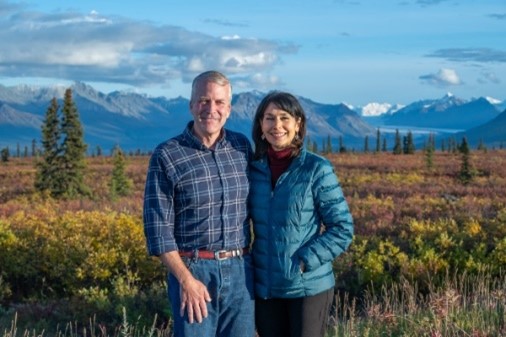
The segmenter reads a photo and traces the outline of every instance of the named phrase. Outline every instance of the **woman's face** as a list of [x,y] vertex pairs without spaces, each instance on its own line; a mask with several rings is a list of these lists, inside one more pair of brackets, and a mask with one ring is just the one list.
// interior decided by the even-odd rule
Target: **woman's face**
[[271,102],[267,107],[260,122],[262,132],[266,139],[275,151],[280,151],[290,146],[300,127],[300,119],[297,119],[285,111],[279,108]]

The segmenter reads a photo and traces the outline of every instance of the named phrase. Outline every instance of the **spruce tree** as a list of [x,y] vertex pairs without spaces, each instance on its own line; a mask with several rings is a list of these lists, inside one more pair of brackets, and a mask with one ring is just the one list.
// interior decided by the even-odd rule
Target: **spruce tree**
[[379,153],[381,149],[381,137],[380,130],[378,127],[376,134],[376,153]]
[[[58,112],[59,106],[56,98],[53,98],[46,112],[45,118],[42,127],[42,156],[41,161],[37,162],[37,171],[35,181],[35,188],[39,191],[49,190],[54,197],[54,191],[62,188],[58,186],[60,183],[58,176],[60,172],[59,164],[60,146],[60,132]],[[32,152],[36,152],[35,147],[35,140],[32,144]]]
[[369,151],[369,139],[368,135],[366,135],[364,141],[364,153],[368,153]]
[[461,154],[461,167],[458,175],[458,179],[464,184],[467,184],[471,182],[474,176],[474,172],[472,168],[470,154],[470,149],[466,137],[463,137],[462,142],[458,149]]
[[3,163],[7,163],[9,160],[10,155],[10,151],[8,147],[4,147],[0,152],[0,156],[2,164]]
[[115,198],[119,196],[127,196],[131,189],[133,184],[131,180],[127,178],[125,171],[126,163],[125,155],[118,145],[113,152],[113,165],[114,163],[110,185],[110,193],[112,198]]
[[404,153],[407,154],[414,154],[415,152],[415,147],[413,139],[413,136],[411,131],[409,131],[404,139],[405,140],[404,149]]
[[401,141],[401,137],[398,129],[396,129],[395,140],[393,151],[393,154],[397,155],[402,154],[402,148]]
[[35,139],[32,139],[32,150],[31,148],[32,153],[32,157],[34,157],[34,158],[38,156],[37,144]]
[[332,145],[331,137],[332,136],[328,135],[327,140],[326,152],[328,153],[332,153],[333,152]]
[[434,135],[430,133],[427,143],[425,147],[425,152],[426,166],[428,170],[431,170],[434,166],[433,160],[433,156],[435,151],[435,146]]
[[87,145],[84,142],[84,136],[83,129],[80,122],[78,110],[73,101],[72,96],[72,92],[69,87],[65,92],[62,113],[61,130],[63,139],[62,146],[61,180],[62,180],[64,189],[58,192],[62,197],[69,198],[73,198],[81,195],[85,195],[89,194],[89,190],[84,184],[84,173],[86,166],[85,157]]
[[343,153],[347,152],[347,150],[345,146],[343,141],[343,137],[341,136],[339,136],[339,153]]

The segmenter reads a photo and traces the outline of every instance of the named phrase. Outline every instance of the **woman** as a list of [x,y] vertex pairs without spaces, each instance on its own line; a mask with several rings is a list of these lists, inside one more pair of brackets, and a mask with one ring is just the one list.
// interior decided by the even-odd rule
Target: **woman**
[[283,336],[311,337],[324,336],[329,312],[333,299],[335,282],[331,262],[348,248],[353,236],[353,221],[332,164],[324,158],[308,151],[303,147],[306,130],[306,118],[300,103],[293,95],[283,92],[272,92],[263,99],[257,109],[253,127],[253,138],[255,145],[255,158],[251,165],[250,208],[254,226],[253,258],[255,263],[256,319],[257,330],[260,337]]

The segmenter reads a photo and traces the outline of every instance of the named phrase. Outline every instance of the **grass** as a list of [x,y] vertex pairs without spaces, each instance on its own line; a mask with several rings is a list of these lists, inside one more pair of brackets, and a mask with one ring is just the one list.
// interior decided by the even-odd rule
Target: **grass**
[[379,294],[369,292],[364,296],[363,303],[348,300],[346,296],[336,296],[337,301],[336,310],[330,321],[331,325],[328,337],[408,336],[413,337],[423,336],[434,337],[493,337],[506,336],[506,278],[504,274],[499,278],[490,278],[488,274],[484,273],[478,275],[456,274],[447,276],[442,287],[436,288],[429,284],[430,292],[421,296],[417,285],[405,280],[390,286],[384,286]]
[[[398,283],[383,287],[379,293],[367,292],[361,303],[349,298],[347,294],[336,294],[333,311],[329,317],[329,326],[327,337],[371,337],[375,336],[444,337],[495,337],[506,336],[506,275],[502,274],[500,278],[492,278],[486,273],[475,275],[457,274],[447,275],[443,285],[437,288],[431,284],[426,287],[430,290],[421,296],[417,285],[405,279]],[[114,331],[108,331],[93,318],[84,326],[77,323],[70,323],[58,329],[53,336],[58,337],[167,337],[171,335],[170,327],[160,328],[156,326],[157,317],[154,317],[152,326],[140,326],[135,322],[127,321],[126,309],[123,309],[123,323]],[[37,337],[52,336],[44,331],[17,331],[17,315],[15,315],[10,326],[0,336],[5,337]]]
[[[138,337],[167,337],[171,336],[171,331],[170,327],[164,328],[156,328],[157,317],[155,315],[152,326],[138,326],[138,324],[129,322],[126,313],[126,309],[123,308],[123,323],[113,332],[110,334],[104,326],[97,323],[95,317],[90,320],[88,326],[80,326],[80,324],[76,322],[67,324],[61,329],[57,327],[54,337]],[[10,329],[4,331],[2,337],[38,337],[51,336],[43,331],[38,332],[34,331],[26,330],[18,334],[17,323],[17,314],[15,314]]]

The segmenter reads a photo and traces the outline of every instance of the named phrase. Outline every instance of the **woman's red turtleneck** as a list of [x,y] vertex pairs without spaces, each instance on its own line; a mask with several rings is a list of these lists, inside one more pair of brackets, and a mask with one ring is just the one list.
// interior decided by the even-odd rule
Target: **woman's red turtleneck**
[[274,187],[277,181],[281,174],[285,172],[291,163],[293,158],[291,157],[293,149],[290,147],[279,151],[275,151],[270,145],[267,152],[269,161],[269,165],[271,172],[271,179],[272,187]]

